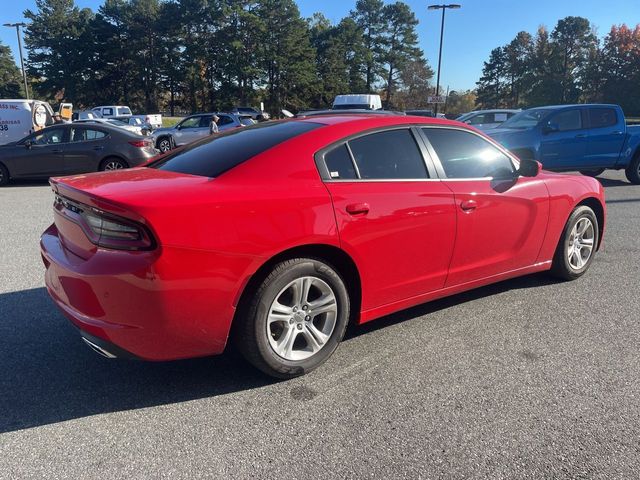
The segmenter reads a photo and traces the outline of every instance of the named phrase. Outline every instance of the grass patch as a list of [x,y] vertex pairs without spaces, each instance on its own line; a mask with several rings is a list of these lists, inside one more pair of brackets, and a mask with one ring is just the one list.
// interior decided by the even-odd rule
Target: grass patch
[[163,116],[162,121],[162,127],[164,128],[173,126],[180,121],[184,117],[175,117]]

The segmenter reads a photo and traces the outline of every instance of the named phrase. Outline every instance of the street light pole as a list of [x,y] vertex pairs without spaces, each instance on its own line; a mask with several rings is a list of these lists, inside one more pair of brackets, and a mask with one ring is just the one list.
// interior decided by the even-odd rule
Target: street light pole
[[23,55],[21,38],[20,31],[20,27],[26,27],[28,24],[21,22],[17,23],[12,23],[14,24],[9,23],[3,24],[3,26],[10,27],[15,27],[17,35],[19,48],[19,52],[24,85],[26,99],[29,100],[29,95],[27,79]]
[[[437,73],[436,96],[439,96],[439,87],[441,68],[441,59],[442,53],[443,37],[445,17],[445,13],[446,9],[457,9],[462,7],[458,4],[444,4],[440,5],[429,5],[427,10],[435,10],[442,9],[441,23],[440,40],[438,62]],[[437,116],[438,110],[438,103],[435,103],[435,113]]]

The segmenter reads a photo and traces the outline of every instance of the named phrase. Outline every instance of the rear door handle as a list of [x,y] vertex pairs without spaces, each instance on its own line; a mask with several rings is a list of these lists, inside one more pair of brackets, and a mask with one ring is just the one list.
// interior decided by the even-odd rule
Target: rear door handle
[[621,135],[624,133],[621,131],[616,131],[612,132],[612,135]]
[[59,149],[55,149],[51,151],[53,152],[51,153],[58,154],[63,153],[63,150]]
[[103,150],[104,147],[102,146],[95,146],[94,145],[93,150],[98,151]]
[[369,211],[369,205],[366,203],[354,203],[346,206],[346,210],[350,215],[367,214]]
[[584,138],[588,136],[585,134],[578,134],[574,137],[577,138]]
[[478,206],[476,201],[474,200],[466,200],[461,202],[460,206],[463,211],[467,212],[475,210]]

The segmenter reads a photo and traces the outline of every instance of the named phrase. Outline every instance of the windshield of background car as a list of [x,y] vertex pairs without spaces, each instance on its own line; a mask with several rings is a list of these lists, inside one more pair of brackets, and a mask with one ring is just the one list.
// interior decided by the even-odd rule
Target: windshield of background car
[[332,108],[334,110],[343,110],[362,109],[369,110],[371,109],[369,105],[367,104],[340,104],[336,105],[333,105]]
[[515,115],[500,125],[500,128],[526,129],[535,127],[538,123],[550,114],[553,110],[540,108],[538,109],[534,109],[526,110]]
[[219,135],[211,136],[199,142],[192,144],[181,150],[168,154],[149,167],[180,173],[209,177],[216,177],[255,156],[281,143],[322,126],[323,124],[311,122],[286,121],[278,123],[264,123],[239,129],[234,129]]

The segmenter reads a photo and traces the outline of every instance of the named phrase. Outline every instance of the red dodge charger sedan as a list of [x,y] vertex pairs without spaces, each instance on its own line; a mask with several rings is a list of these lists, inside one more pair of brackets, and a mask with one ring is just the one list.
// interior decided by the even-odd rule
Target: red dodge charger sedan
[[270,375],[283,378],[305,374],[324,362],[335,350],[349,322],[363,323],[414,305],[509,278],[545,270],[570,281],[586,272],[603,237],[605,206],[602,186],[590,177],[545,173],[538,162],[518,159],[484,135],[459,123],[423,117],[355,115],[321,116],[261,124],[209,138],[170,153],[141,168],[52,179],[54,223],[42,234],[41,247],[48,291],[61,310],[78,327],[85,342],[105,356],[165,360],[221,353],[231,338],[251,363]]

